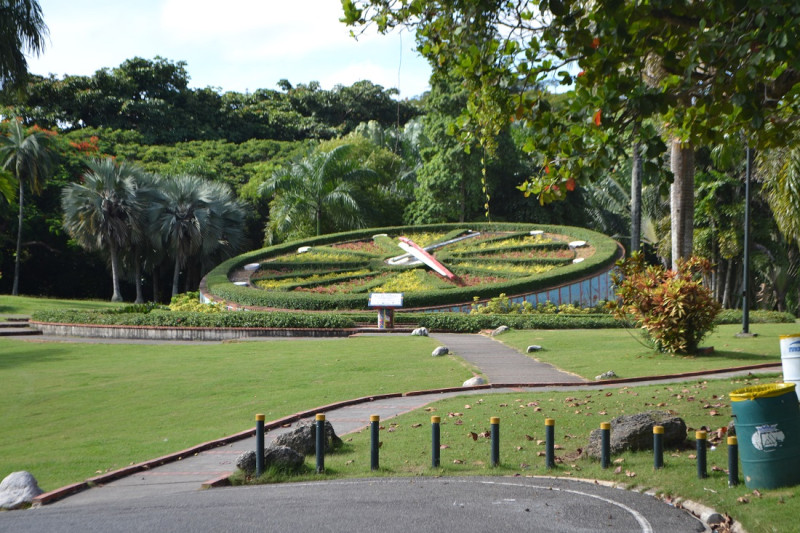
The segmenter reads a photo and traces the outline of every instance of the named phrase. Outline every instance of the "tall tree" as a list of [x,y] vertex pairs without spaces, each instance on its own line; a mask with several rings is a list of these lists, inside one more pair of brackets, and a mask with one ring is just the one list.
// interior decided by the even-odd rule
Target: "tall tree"
[[153,231],[160,246],[164,248],[174,261],[172,284],[172,296],[179,294],[180,272],[191,260],[201,264],[204,259],[232,254],[239,250],[243,241],[243,227],[244,214],[241,207],[224,185],[207,181],[191,175],[160,178],[156,183],[160,193],[155,201],[148,209]]
[[64,214],[64,228],[81,246],[91,251],[101,251],[108,254],[111,264],[113,292],[111,300],[115,302],[123,301],[120,290],[120,252],[145,238],[142,225],[143,210],[141,200],[137,193],[143,171],[134,166],[123,163],[118,164],[111,157],[88,161],[89,170],[83,174],[83,182],[69,184],[62,191],[62,207]]
[[375,175],[373,171],[359,166],[356,160],[349,156],[353,146],[345,144],[326,152],[317,150],[305,157],[273,173],[271,177],[259,187],[262,195],[275,195],[270,207],[270,218],[267,237],[307,231],[311,229],[316,235],[322,234],[323,230],[342,230],[360,227],[362,223],[357,203],[354,197],[355,180]]
[[19,186],[18,197],[18,204],[19,208],[14,277],[12,295],[19,295],[19,280],[24,214],[24,193],[26,185],[35,194],[39,194],[42,189],[43,183],[50,172],[53,154],[50,147],[50,134],[33,127],[29,132],[18,119],[8,122],[8,135],[0,135],[0,158],[3,170],[10,171]]
[[17,85],[27,77],[27,66],[26,53],[33,53],[38,55],[44,48],[44,43],[48,30],[44,22],[41,9],[37,0],[0,0],[0,89],[7,84]]
[[[462,135],[490,140],[509,119],[532,124],[528,151],[541,162],[542,172],[523,185],[524,190],[546,202],[564,198],[570,183],[589,181],[613,165],[627,147],[622,131],[650,116],[663,116],[669,127],[667,135],[674,148],[672,166],[681,221],[674,230],[677,256],[688,252],[691,232],[684,222],[692,219],[690,194],[693,190],[692,149],[744,131],[753,147],[785,142],[787,133],[798,126],[800,69],[800,5],[788,2],[731,2],[727,0],[656,2],[621,2],[617,0],[518,2],[499,0],[407,0],[342,0],[346,22],[356,25],[374,23],[383,32],[404,24],[416,30],[418,47],[436,70],[453,72],[467,83],[471,93],[462,120]],[[557,114],[547,104],[538,86],[548,80],[574,87],[567,106]],[[646,163],[656,164],[665,147],[658,131],[639,131]]]

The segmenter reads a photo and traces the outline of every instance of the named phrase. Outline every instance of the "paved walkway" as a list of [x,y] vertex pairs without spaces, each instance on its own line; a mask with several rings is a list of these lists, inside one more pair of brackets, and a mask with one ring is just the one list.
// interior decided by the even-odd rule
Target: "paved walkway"
[[560,370],[550,364],[541,362],[520,353],[516,350],[490,337],[482,335],[476,335],[445,333],[435,333],[429,335],[449,348],[450,352],[455,354],[479,368],[486,377],[489,383],[507,384],[520,383],[581,383],[586,381],[582,378]]

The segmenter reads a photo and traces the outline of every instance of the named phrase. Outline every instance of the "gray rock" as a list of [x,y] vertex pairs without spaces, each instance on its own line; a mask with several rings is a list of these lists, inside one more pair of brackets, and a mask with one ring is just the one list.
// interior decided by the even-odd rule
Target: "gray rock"
[[305,458],[304,454],[299,453],[291,448],[284,446],[271,446],[265,450],[265,468],[276,467],[283,470],[297,470],[304,464]]
[[529,345],[527,348],[527,353],[530,353],[540,351],[543,349],[542,346],[538,345]]
[[475,377],[469,379],[465,381],[462,385],[462,387],[471,387],[485,384],[486,382],[483,378],[479,376],[475,376]]
[[247,475],[251,475],[255,473],[256,467],[256,452],[252,450],[244,452],[238,456],[235,462],[236,467],[241,470]]
[[[278,436],[275,441],[275,446],[286,446],[301,454],[307,455],[316,453],[316,422],[304,422],[289,432]],[[326,439],[325,437],[326,451],[336,449],[342,445],[342,441],[336,434],[330,422],[326,421],[325,426]]]
[[411,334],[413,336],[426,336],[426,338],[429,334],[428,329],[424,327],[420,327],[414,329]]
[[433,350],[432,355],[434,357],[443,356],[449,354],[449,348],[445,346],[440,346]]
[[491,333],[491,336],[495,336],[504,333],[509,330],[509,326],[502,325],[497,328]]
[[[276,467],[285,470],[296,470],[302,466],[305,459],[304,455],[297,452],[286,446],[272,446],[264,450],[264,468]],[[256,452],[251,450],[243,453],[236,458],[236,466],[248,476],[254,475],[256,470]]]
[[10,474],[4,478],[0,485],[0,509],[15,509],[31,503],[35,497],[43,493],[34,476],[26,471],[18,471]]
[[[660,425],[664,427],[664,447],[676,447],[685,443],[687,432],[686,424],[681,418],[664,411],[651,411],[647,412],[621,416],[611,420],[610,450],[613,455],[626,450],[651,450],[653,446],[653,436],[652,429],[654,425]],[[585,453],[591,457],[601,458],[601,429],[594,429],[591,433]]]
[[595,377],[595,380],[610,379],[618,377],[614,371],[613,370],[609,370],[609,371],[603,373]]

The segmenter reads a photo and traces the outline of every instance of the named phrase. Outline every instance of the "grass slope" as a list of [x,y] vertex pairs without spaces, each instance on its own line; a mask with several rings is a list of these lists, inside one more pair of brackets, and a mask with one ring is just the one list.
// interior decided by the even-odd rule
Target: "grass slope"
[[28,470],[36,476],[43,489],[50,490],[107,471],[251,428],[255,412],[264,412],[268,420],[336,401],[375,394],[459,385],[473,374],[456,357],[431,358],[430,353],[437,344],[431,339],[411,336],[307,341],[303,340],[166,346],[51,343],[0,340],[0,419],[4,422],[0,437],[0,478],[16,470]]
[[609,329],[601,330],[521,330],[511,331],[495,338],[525,353],[527,346],[534,344],[543,346],[543,350],[532,354],[536,359],[550,363],[562,369],[592,380],[599,374],[612,370],[621,378],[669,374],[743,366],[780,361],[779,336],[796,333],[800,328],[799,324],[757,324],[750,329],[759,335],[751,338],[736,338],[735,334],[741,331],[741,325],[721,325],[701,345],[714,346],[714,352],[708,355],[688,356],[661,354],[642,344],[642,338],[637,330],[630,331]]
[[52,310],[64,310],[68,309],[87,310],[119,308],[122,304],[114,302],[91,300],[67,300],[36,297],[3,295],[0,295],[0,316],[5,315],[32,315],[35,311]]

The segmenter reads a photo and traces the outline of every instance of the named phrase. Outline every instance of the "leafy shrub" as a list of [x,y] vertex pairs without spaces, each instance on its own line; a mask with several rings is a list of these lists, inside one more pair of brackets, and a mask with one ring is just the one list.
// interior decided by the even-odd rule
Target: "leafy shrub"
[[677,271],[667,270],[660,266],[645,266],[643,255],[634,252],[631,257],[617,263],[618,269],[611,275],[621,301],[609,303],[618,318],[623,319],[632,316],[638,326],[644,329],[660,350],[670,353],[695,353],[702,338],[713,329],[715,319],[721,308],[709,290],[702,285],[700,274],[710,271],[710,262],[696,257],[679,262]]
[[471,314],[556,314],[558,313],[572,315],[603,314],[608,312],[607,303],[601,301],[595,307],[584,308],[571,304],[562,304],[557,306],[549,301],[534,306],[531,302],[515,303],[502,292],[498,297],[492,298],[482,306],[479,302],[479,297],[474,297],[474,302],[472,306]]
[[[415,314],[413,322],[432,330],[439,330],[457,333],[475,333],[485,329],[494,329],[502,325],[515,329],[586,329],[619,328],[625,326],[622,322],[611,315],[577,315],[543,314],[481,314],[477,315],[462,313],[442,313]],[[406,317],[395,316],[395,324],[405,323]]]
[[340,314],[322,313],[262,312],[241,312],[209,313],[174,311],[155,311],[144,314],[117,314],[101,312],[68,310],[66,311],[41,311],[33,314],[33,320],[41,322],[77,324],[164,327],[209,327],[232,328],[319,328],[332,329],[351,328],[356,325],[350,316]]
[[224,306],[215,303],[205,304],[200,301],[198,291],[179,294],[172,297],[169,306],[169,311],[201,312],[199,313],[218,313],[224,311]]

